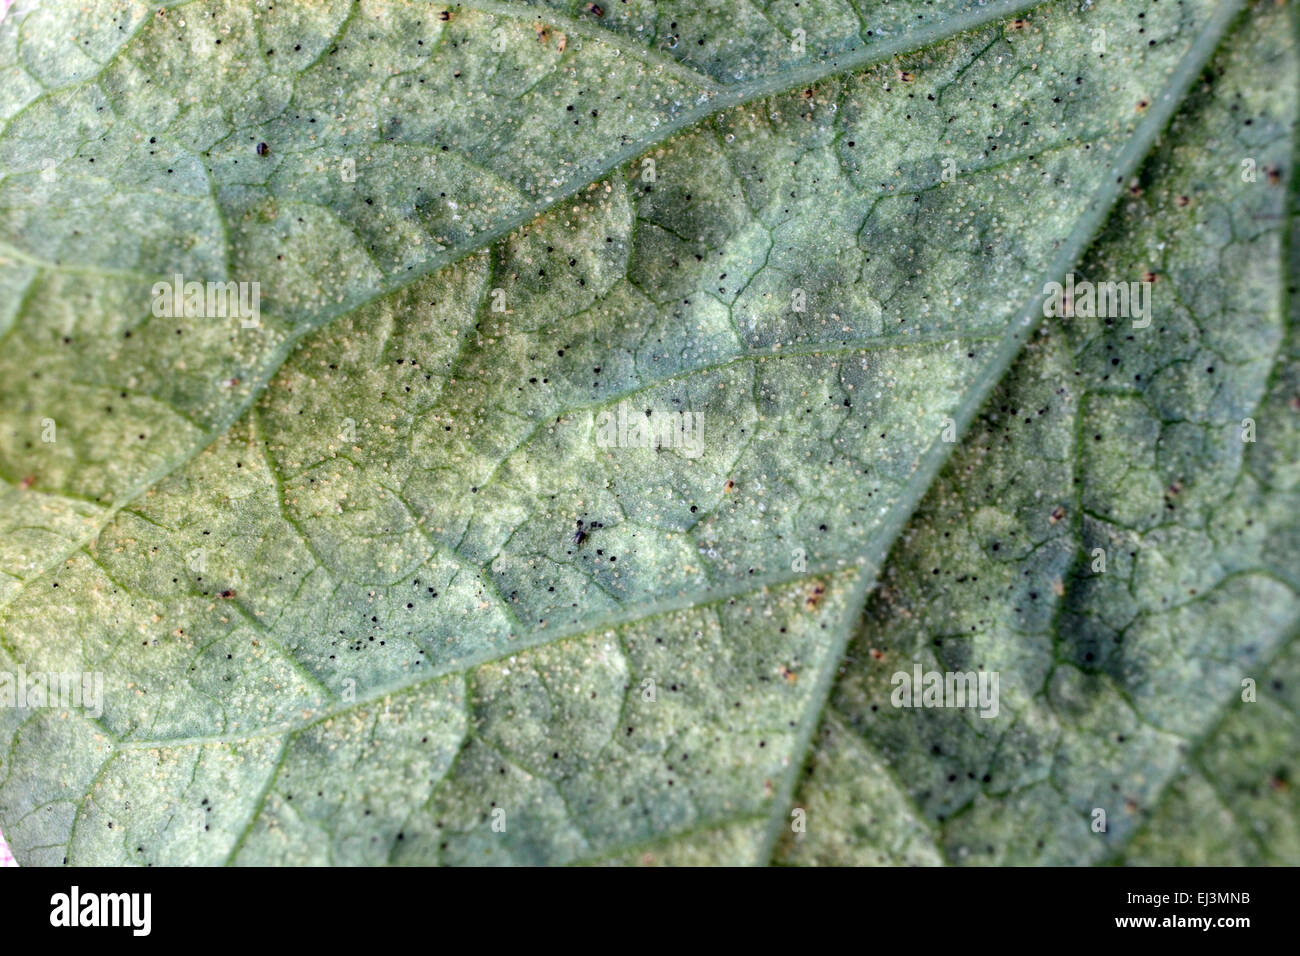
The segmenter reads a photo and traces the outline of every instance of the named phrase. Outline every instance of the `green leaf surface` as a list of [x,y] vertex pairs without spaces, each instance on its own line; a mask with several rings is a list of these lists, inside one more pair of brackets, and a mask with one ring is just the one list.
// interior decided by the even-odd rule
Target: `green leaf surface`
[[[1079,271],[1086,276],[1117,275],[1134,262],[1156,273],[1157,320],[1145,331],[1117,321],[1078,320],[1045,327],[1021,356],[917,512],[865,614],[829,704],[801,798],[824,825],[787,838],[781,854],[790,863],[1295,863],[1300,857],[1300,809],[1290,788],[1297,730],[1297,478],[1297,360],[1294,281],[1295,195],[1223,174],[1224,156],[1253,157],[1274,171],[1292,163],[1298,62],[1284,11],[1271,8],[1229,38]],[[967,712],[887,707],[899,661],[940,670],[986,669],[1002,674],[1000,719],[986,721]],[[1280,80],[1277,100],[1256,86],[1261,67]],[[1088,827],[1094,808],[1107,810],[1106,833]],[[1243,703],[1242,680],[1258,683],[1258,701]],[[1240,440],[1246,418],[1261,428],[1254,442]]]
[[[0,25],[0,641],[0,672],[102,674],[103,708],[0,707],[0,825],[22,864],[1297,862],[1300,845],[1294,790],[1300,377],[1293,327],[1295,34],[1284,7],[1227,2],[659,4],[191,3],[16,4]],[[1044,285],[1069,273],[1127,283],[1154,274],[1152,321],[1042,318]],[[1001,674],[1000,714],[890,707],[890,678],[913,665]],[[173,277],[260,284],[260,320],[154,315],[151,287]],[[608,422],[659,426],[688,415],[700,443],[608,448]],[[1236,704],[1244,676],[1258,681],[1258,701]]]

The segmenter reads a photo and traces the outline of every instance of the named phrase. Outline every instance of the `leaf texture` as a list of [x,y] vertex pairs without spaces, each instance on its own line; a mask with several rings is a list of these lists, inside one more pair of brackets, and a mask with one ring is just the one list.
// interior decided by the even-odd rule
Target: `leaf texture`
[[[16,5],[0,25],[4,126],[0,133],[0,408],[0,671],[102,674],[103,711],[0,707],[0,824],[22,864],[1295,862],[1297,815],[1288,783],[1295,727],[1297,373],[1290,329],[1296,42],[1285,8],[1204,2],[727,5],[725,12],[680,4],[356,3]],[[1153,323],[1042,319],[1042,286],[1070,271],[1103,279],[1154,276]],[[1000,716],[889,708],[890,675],[911,665],[1001,673]],[[260,284],[260,322],[153,314],[150,290],[173,277]],[[604,432],[693,421],[700,444],[608,448]],[[1234,706],[1241,677],[1258,680],[1260,701]],[[1107,833],[1089,830],[1093,808],[1108,809]]]

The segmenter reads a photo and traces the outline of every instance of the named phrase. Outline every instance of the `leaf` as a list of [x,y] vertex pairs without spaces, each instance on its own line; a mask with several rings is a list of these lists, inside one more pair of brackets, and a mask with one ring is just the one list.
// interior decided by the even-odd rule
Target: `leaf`
[[[802,795],[810,823],[805,835],[787,837],[782,858],[798,863],[1293,863],[1300,858],[1300,809],[1289,787],[1294,756],[1300,578],[1296,578],[1298,375],[1294,302],[1283,291],[1298,220],[1283,188],[1224,174],[1233,157],[1251,157],[1267,170],[1292,165],[1297,64],[1283,9],[1266,9],[1230,37],[1079,273],[1088,276],[1118,275],[1135,261],[1156,272],[1156,321],[1144,331],[1115,320],[1050,322],[1018,361],[916,514],[868,611],[831,700]],[[1000,715],[991,721],[967,711],[888,708],[892,673],[917,661],[928,670],[1000,672]],[[1276,99],[1256,87],[1261,65],[1283,79]],[[1089,827],[1095,807],[1107,811],[1104,834]],[[1246,418],[1259,428],[1255,442],[1240,439]],[[1244,702],[1246,679],[1258,684],[1258,701]]]
[[[892,564],[900,575],[948,547],[926,542],[936,514],[979,499],[965,468],[1016,468],[1052,439],[1019,434],[1004,450],[975,438],[926,496],[959,431],[979,413],[1041,316],[1043,284],[1075,266],[1235,16],[1237,4],[895,5],[872,13],[833,3],[709,13],[661,2],[606,11],[481,2],[448,8],[386,1],[360,4],[15,6],[0,26],[5,88],[0,139],[3,317],[0,670],[103,675],[103,709],[1,708],[0,821],[21,863],[758,862],[771,858],[829,694],[832,703],[799,798],[813,811],[807,839],[780,844],[777,859],[858,858],[860,779],[821,784],[835,741],[872,720],[852,649],[844,680],[831,687],[879,568],[923,497]],[[1135,514],[1111,475],[1124,447],[1070,454],[1040,479],[1069,490],[1077,470],[1097,521],[1147,538],[1155,556],[1213,538],[1223,567],[1160,573],[1238,579],[1273,635],[1285,629],[1292,603],[1287,543],[1258,544],[1292,512],[1293,413],[1282,385],[1260,434],[1259,528],[1231,551],[1214,538],[1212,482],[1235,472],[1209,430],[1270,381],[1259,348],[1281,349],[1279,234],[1288,186],[1233,184],[1241,142],[1276,163],[1288,156],[1294,85],[1237,79],[1258,127],[1238,128],[1232,106],[1197,92],[1179,125],[1217,114],[1231,151],[1163,146],[1152,164],[1221,198],[1183,247],[1176,337],[1117,343],[1161,370],[1222,352],[1223,396],[1164,371],[1148,429],[1181,423],[1171,460],[1149,451],[1152,478],[1202,452],[1217,465],[1184,481],[1194,503],[1162,525]],[[1020,674],[997,732],[1025,745],[994,749],[1026,785],[967,795],[969,821],[1007,841],[1028,807],[1053,819],[1048,859],[1089,841],[1081,770],[1053,781],[1066,793],[1029,793],[1044,752],[1069,731],[1076,765],[1111,728],[1105,705],[1132,681],[1152,703],[1133,714],[1211,753],[1205,707],[1178,702],[1197,672],[1151,682],[1121,654],[1093,668],[1075,659],[1105,634],[1088,609],[1121,607],[1093,582],[1066,591],[1074,629],[1049,701],[1030,698],[1037,644],[1009,610],[986,624],[989,653]],[[954,796],[916,796],[943,761],[990,762],[978,733],[896,714],[901,733],[952,741],[960,755],[936,757],[879,729],[898,787],[869,796],[896,811],[883,842],[958,861],[968,831],[933,836]],[[261,322],[153,315],[153,283],[173,277],[260,283]],[[1121,206],[1087,266],[1124,277],[1156,250],[1164,205]],[[1004,389],[1070,380],[1069,349],[1102,366],[1097,335],[1064,329],[1026,353]],[[1204,599],[1180,608],[1189,629],[1232,668],[1260,663],[1280,636],[1250,644]],[[701,444],[606,448],[632,421],[696,423]],[[1070,510],[1049,560],[1023,555],[1030,576],[1072,566],[1092,527]],[[864,618],[903,651],[917,632],[883,611],[900,585],[891,576]],[[1248,293],[1249,311],[1195,270],[1242,247],[1221,274]],[[1042,519],[1028,503],[988,520],[1037,541]],[[1201,343],[1197,318],[1248,315],[1238,337]],[[1101,385],[1084,394],[1131,430],[1144,425],[1102,404],[1146,400]],[[1243,25],[1230,32],[1240,59],[1266,42]],[[1141,769],[1128,750],[1105,769],[1118,783]],[[1046,424],[1070,433],[1081,416],[1063,404]],[[1164,578],[1130,596],[1159,610]],[[1294,44],[1275,30],[1273,60],[1291,62]],[[1049,350],[1055,365],[1021,372]]]

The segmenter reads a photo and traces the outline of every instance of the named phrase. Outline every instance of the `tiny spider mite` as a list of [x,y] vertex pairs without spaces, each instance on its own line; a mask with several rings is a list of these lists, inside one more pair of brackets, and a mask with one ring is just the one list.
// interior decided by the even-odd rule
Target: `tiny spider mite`
[[595,521],[585,524],[581,518],[576,521],[577,526],[572,536],[572,540],[575,545],[581,545],[584,540],[593,532],[603,527],[601,522]]

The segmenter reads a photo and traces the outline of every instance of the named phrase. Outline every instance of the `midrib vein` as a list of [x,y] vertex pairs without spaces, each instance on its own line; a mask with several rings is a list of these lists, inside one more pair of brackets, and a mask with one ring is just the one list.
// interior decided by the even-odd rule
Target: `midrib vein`
[[[876,581],[876,572],[957,443],[935,440],[924,456],[898,504],[892,510],[858,563],[864,568],[847,606],[855,610],[838,629],[820,670],[811,703],[802,720],[784,779],[775,797],[767,831],[755,860],[771,863],[811,747],[848,644],[860,620],[866,598]],[[1188,89],[1213,54],[1226,30],[1244,5],[1244,0],[1223,0],[1178,64],[1166,85],[1121,150],[1046,273],[1046,281],[1063,276],[1084,254],[1123,190],[1123,184],[1137,168],[1171,119]],[[960,441],[974,418],[1043,318],[1041,295],[1031,294],[1013,319],[994,356],[952,414]]]
[[[518,229],[657,144],[721,112],[926,47],[1019,12],[1047,4],[1042,0],[1006,0],[918,29],[898,39],[856,49],[824,61],[702,95],[702,101],[631,144],[601,160],[551,194],[476,236],[477,243],[432,258],[372,296],[319,316],[283,339],[263,360],[263,371],[247,395],[180,458],[153,470],[112,503],[98,524],[72,547],[22,582],[0,607],[3,612],[24,589],[92,542],[117,515],[159,482],[195,458],[226,433],[254,403],[297,345],[308,335],[339,318],[398,293],[413,282],[476,253]],[[859,570],[842,619],[819,672],[809,706],[800,724],[788,769],[775,796],[766,834],[755,855],[757,862],[770,861],[832,687],[835,674],[884,558],[956,444],[936,440],[922,457],[910,483],[856,563]],[[1123,149],[1046,274],[1062,276],[1084,252],[1120,194],[1123,180],[1137,167],[1172,116],[1186,90],[1210,56],[1244,0],[1225,0],[1209,21]],[[1039,296],[1030,296],[1011,324],[983,374],[966,393],[953,416],[960,437],[1041,319]],[[327,720],[340,713],[473,667],[477,662],[463,661],[443,672],[320,715],[308,724]],[[619,622],[549,632],[507,649],[510,654]],[[118,742],[114,749],[208,744],[231,738],[215,737],[180,740]],[[638,618],[696,606],[677,600],[656,609],[642,608]],[[236,738],[291,734],[302,729],[302,725],[266,729]],[[748,582],[734,593],[750,593],[780,584]],[[791,580],[806,580],[834,569],[810,570]],[[724,601],[728,594],[715,591],[712,597]]]

